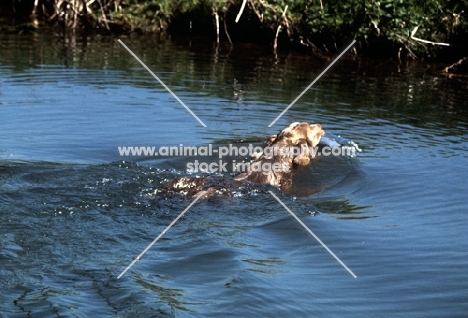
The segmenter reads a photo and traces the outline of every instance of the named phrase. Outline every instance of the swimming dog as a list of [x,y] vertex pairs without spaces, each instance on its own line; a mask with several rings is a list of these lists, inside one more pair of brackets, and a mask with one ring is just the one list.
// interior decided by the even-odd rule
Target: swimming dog
[[256,154],[256,158],[249,166],[248,171],[243,172],[232,178],[206,177],[184,177],[178,178],[156,190],[156,193],[174,194],[179,193],[191,197],[198,196],[202,191],[206,191],[204,197],[212,196],[216,194],[229,193],[231,188],[240,187],[246,183],[261,185],[271,185],[277,187],[286,192],[291,187],[292,181],[292,177],[295,167],[308,165],[314,156],[314,152],[310,150],[317,146],[321,138],[325,133],[320,124],[310,124],[306,122],[295,122],[279,132],[277,135],[272,135],[265,140],[264,145],[263,152]]

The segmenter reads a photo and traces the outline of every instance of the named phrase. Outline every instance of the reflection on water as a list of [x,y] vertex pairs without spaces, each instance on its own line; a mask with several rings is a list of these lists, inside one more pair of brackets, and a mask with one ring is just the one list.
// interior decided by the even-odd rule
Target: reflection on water
[[[308,316],[312,314],[338,316],[352,312],[359,316],[398,314],[407,317],[419,317],[423,307],[431,316],[463,316],[466,311],[466,233],[465,175],[468,153],[466,81],[439,77],[437,65],[426,67],[416,63],[397,65],[392,62],[347,58],[336,65],[271,128],[266,127],[315,77],[324,67],[323,61],[292,53],[280,53],[276,56],[264,50],[238,45],[233,48],[194,41],[172,41],[149,37],[121,38],[209,127],[205,129],[112,38],[97,37],[75,42],[48,35],[35,34],[22,36],[0,35],[4,47],[0,59],[0,242],[1,281],[0,312],[7,317],[40,316],[155,316],[204,317],[224,315],[241,316]],[[195,157],[120,157],[118,146],[154,146],[258,143],[296,120],[321,123],[328,134],[357,142],[363,151],[355,157],[321,157],[296,172],[290,194],[275,192],[359,278],[354,279],[267,193],[271,188],[254,187],[238,196],[206,199],[197,203],[118,281],[116,277],[190,202],[179,197],[151,199],[148,194],[177,177],[190,175],[185,168]],[[251,159],[227,156],[227,161]]]
[[341,200],[337,199],[334,201],[328,201],[321,202],[319,201],[315,203],[315,205],[319,211],[323,213],[338,214],[337,218],[342,219],[363,219],[367,218],[376,217],[368,214],[372,207],[370,206],[358,206],[348,201],[350,200]]
[[149,283],[143,279],[136,279],[135,282],[140,285],[144,288],[149,290],[157,294],[166,303],[173,308],[186,311],[187,310],[182,303],[177,299],[183,296],[183,290],[179,289],[175,289],[162,287],[154,284]]

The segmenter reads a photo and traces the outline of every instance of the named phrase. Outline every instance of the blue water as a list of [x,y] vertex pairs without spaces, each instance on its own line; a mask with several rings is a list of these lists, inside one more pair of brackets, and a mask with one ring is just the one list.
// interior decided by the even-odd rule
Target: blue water
[[[48,35],[2,36],[5,47],[0,63],[0,215],[0,312],[2,317],[210,317],[229,316],[308,317],[312,316],[343,317],[465,317],[468,310],[467,176],[468,142],[467,81],[440,77],[435,66],[430,69],[415,63],[404,66],[388,61],[342,59],[271,128],[267,127],[324,68],[327,63],[291,53],[274,56],[267,51],[245,51],[242,46],[215,48],[206,43],[203,49],[187,42],[160,41],[150,38],[123,39],[207,126],[203,128],[115,39],[95,38],[75,46]],[[296,190],[316,188],[320,191],[308,196],[285,194],[274,188],[257,187],[234,195],[199,201],[120,278],[116,277],[192,202],[189,197],[151,198],[156,187],[187,174],[186,164],[195,158],[121,157],[118,146],[218,145],[257,143],[295,121],[320,122],[328,134],[356,142],[363,151],[353,158],[322,157],[301,171],[295,180]],[[267,191],[273,191],[355,275],[354,279]]]

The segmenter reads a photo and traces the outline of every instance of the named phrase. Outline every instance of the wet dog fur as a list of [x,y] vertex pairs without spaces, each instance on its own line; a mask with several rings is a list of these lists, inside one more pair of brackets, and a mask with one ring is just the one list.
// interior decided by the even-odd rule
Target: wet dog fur
[[[309,152],[309,147],[316,147],[325,132],[320,124],[310,124],[306,122],[296,122],[265,140],[264,145],[270,151],[258,154],[256,159],[252,163],[249,170],[238,175],[233,178],[215,177],[196,178],[194,177],[184,177],[178,178],[158,189],[156,193],[173,194],[178,193],[191,197],[198,196],[202,191],[206,191],[204,196],[207,197],[224,193],[229,193],[230,189],[240,187],[246,183],[261,185],[271,185],[277,187],[286,192],[291,188],[292,180],[292,176],[296,167],[308,165],[313,157],[313,152]],[[282,169],[269,169],[266,174],[263,170],[251,168],[254,167],[262,167],[266,166],[273,167],[274,164]],[[285,154],[282,150],[296,148],[296,151]]]

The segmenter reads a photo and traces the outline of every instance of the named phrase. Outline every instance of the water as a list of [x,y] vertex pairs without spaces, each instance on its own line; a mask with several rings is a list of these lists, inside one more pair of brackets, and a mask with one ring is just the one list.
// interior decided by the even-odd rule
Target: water
[[[3,36],[0,63],[0,275],[0,311],[3,317],[70,317],[113,316],[124,317],[333,316],[464,317],[468,309],[468,250],[466,209],[468,141],[467,80],[450,79],[418,64],[398,65],[388,61],[341,60],[271,128],[266,128],[328,63],[295,54],[273,53],[249,46],[219,47],[203,42],[183,40],[173,41],[138,37],[122,39],[193,111],[209,128],[204,128],[147,73],[114,38],[95,38],[74,42],[48,35]],[[322,157],[312,165],[301,169],[295,180],[296,190],[319,189],[310,196],[289,195],[266,187],[251,188],[233,197],[214,198],[196,203],[121,279],[116,278],[192,200],[187,198],[152,199],[147,196],[160,185],[186,174],[186,166],[194,157],[120,157],[118,146],[219,145],[257,143],[295,121],[319,122],[329,134],[356,142],[364,150],[354,158]],[[322,246],[299,225],[267,191],[271,190],[358,276],[354,279]]]

